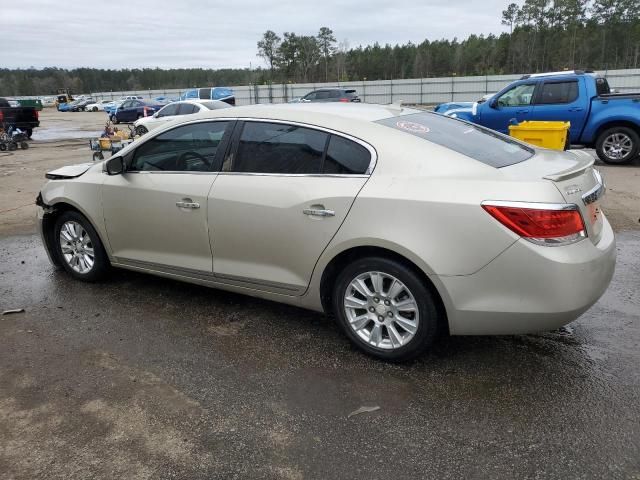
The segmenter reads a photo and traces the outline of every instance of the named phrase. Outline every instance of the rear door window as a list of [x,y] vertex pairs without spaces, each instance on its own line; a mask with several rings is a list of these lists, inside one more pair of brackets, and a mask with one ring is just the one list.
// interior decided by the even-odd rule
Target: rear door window
[[209,88],[203,88],[199,89],[199,98],[202,99],[208,100],[211,99],[211,89]]
[[312,129],[286,124],[259,122],[246,122],[241,133],[237,150],[232,167],[233,172],[252,173],[291,174],[316,174],[321,173],[323,155],[328,137],[327,133]]
[[330,92],[328,91],[317,91],[316,94],[316,100],[322,100],[330,98]]
[[536,104],[565,104],[574,102],[578,96],[578,85],[577,81],[571,81],[567,82],[547,82],[543,84],[537,97]]
[[423,112],[378,120],[376,123],[386,126],[448,148],[490,166],[499,168],[519,163],[528,159],[534,154],[534,150],[510,138],[483,127],[435,113]]

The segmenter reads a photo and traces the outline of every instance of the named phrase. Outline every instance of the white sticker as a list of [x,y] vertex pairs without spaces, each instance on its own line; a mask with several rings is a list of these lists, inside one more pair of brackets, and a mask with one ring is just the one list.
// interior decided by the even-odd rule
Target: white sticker
[[398,121],[395,125],[399,128],[415,134],[420,134],[429,133],[430,129],[424,125],[418,123],[406,121]]

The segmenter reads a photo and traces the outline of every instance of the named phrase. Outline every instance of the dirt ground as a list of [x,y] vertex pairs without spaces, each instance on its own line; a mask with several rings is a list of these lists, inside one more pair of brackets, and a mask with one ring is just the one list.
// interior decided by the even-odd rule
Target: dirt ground
[[[102,112],[58,112],[52,109],[45,109],[40,116],[42,126],[36,129],[29,149],[0,153],[0,236],[15,234],[28,234],[36,231],[34,199],[45,181],[44,175],[46,172],[62,166],[92,161],[92,153],[89,148],[88,139],[99,135],[107,121],[106,114]],[[603,174],[608,190],[603,202],[603,208],[615,230],[620,231],[640,228],[640,158],[628,166],[609,166],[597,161],[598,167]]]

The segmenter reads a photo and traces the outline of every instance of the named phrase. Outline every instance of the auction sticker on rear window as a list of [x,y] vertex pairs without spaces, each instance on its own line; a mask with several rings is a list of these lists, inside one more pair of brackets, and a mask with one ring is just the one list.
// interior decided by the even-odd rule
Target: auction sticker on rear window
[[410,132],[414,134],[422,134],[430,132],[429,127],[418,123],[406,121],[398,121],[395,125],[399,128]]

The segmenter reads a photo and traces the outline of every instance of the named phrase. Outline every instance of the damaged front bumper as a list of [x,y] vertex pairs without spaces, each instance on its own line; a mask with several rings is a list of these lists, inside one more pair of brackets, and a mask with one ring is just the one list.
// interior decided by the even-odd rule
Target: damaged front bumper
[[36,210],[36,219],[37,229],[50,262],[56,267],[60,267],[62,266],[55,252],[54,246],[55,244],[53,237],[53,221],[52,216],[53,208],[44,203],[41,192],[39,193],[35,202],[38,208]]

